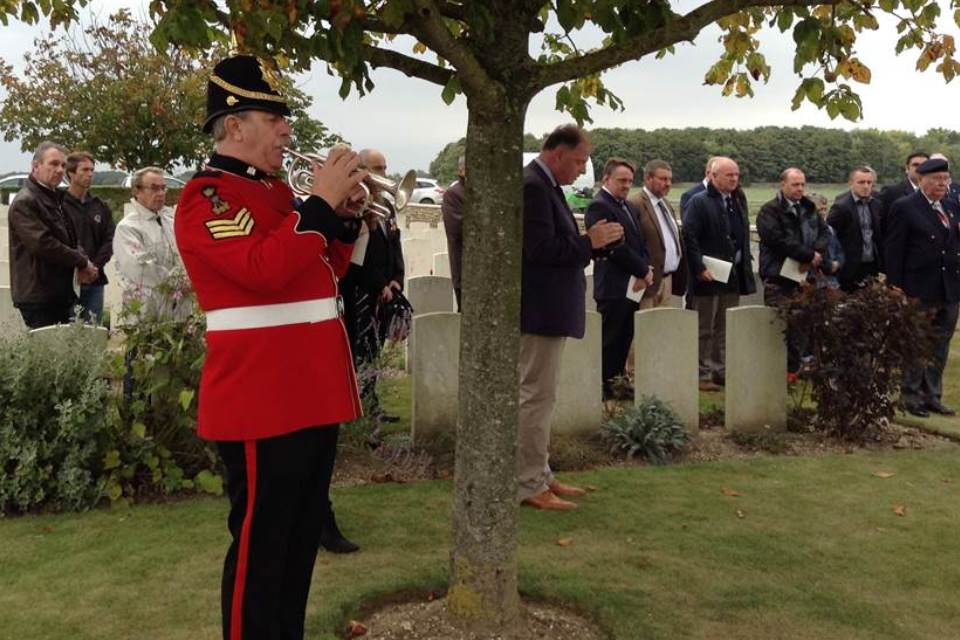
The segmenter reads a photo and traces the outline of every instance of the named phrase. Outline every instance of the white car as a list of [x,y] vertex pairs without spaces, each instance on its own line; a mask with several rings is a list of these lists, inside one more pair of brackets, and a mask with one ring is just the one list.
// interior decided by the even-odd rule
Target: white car
[[14,175],[7,176],[0,180],[0,190],[19,190],[27,179],[29,174],[12,174]]
[[[184,187],[186,183],[184,181],[172,176],[165,174],[164,179],[167,188],[171,188],[176,189]],[[128,175],[124,180],[122,186],[126,188],[132,188],[133,175]]]
[[440,204],[445,190],[444,188],[439,186],[436,180],[429,178],[422,178],[418,177],[409,202],[419,204]]

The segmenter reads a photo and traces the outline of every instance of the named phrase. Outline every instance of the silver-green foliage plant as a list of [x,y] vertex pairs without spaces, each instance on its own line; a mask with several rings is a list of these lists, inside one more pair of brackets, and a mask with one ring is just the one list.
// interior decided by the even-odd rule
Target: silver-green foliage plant
[[38,508],[79,510],[92,506],[102,495],[102,461],[112,438],[107,408],[110,394],[105,355],[102,343],[94,339],[92,330],[76,325],[58,335],[28,336],[24,334],[0,339],[0,510],[0,514],[19,513]]
[[688,435],[680,418],[667,404],[652,396],[644,396],[636,406],[627,409],[604,424],[602,431],[603,437],[612,453],[625,454],[628,458],[642,457],[655,464],[666,464],[682,451],[688,440]]

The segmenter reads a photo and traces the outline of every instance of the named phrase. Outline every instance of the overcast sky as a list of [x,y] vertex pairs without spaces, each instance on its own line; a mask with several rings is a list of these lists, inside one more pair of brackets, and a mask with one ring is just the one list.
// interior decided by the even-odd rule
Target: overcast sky
[[[792,74],[792,37],[767,29],[760,40],[773,73],[768,85],[756,85],[754,99],[722,98],[717,87],[702,86],[703,75],[722,50],[715,28],[704,31],[693,44],[678,45],[676,55],[658,61],[652,58],[626,64],[604,75],[608,87],[625,101],[625,111],[614,112],[604,107],[592,108],[593,127],[643,128],[700,126],[750,128],[762,125],[900,129],[921,133],[932,127],[957,128],[958,80],[948,86],[935,72],[915,72],[916,52],[894,55],[895,30],[890,22],[882,22],[880,31],[860,35],[859,56],[873,71],[873,84],[858,88],[864,103],[864,119],[855,125],[840,119],[831,122],[826,113],[808,105],[795,112],[789,109],[798,78]],[[361,99],[353,95],[342,101],[337,94],[340,80],[327,75],[325,65],[318,64],[298,82],[314,99],[313,115],[358,147],[375,146],[386,152],[391,171],[425,169],[444,145],[466,134],[466,103],[461,97],[448,107],[440,99],[441,87],[388,70],[374,71],[375,91]],[[45,36],[49,28],[12,22],[6,27],[0,26],[0,57],[22,70],[23,52],[29,50],[35,37]],[[567,119],[553,109],[555,87],[542,92],[530,105],[525,130],[540,135]],[[19,142],[0,142],[0,172],[28,170],[29,155],[20,151]],[[91,3],[102,16],[119,7],[130,7],[136,15],[146,15],[146,0],[105,0]],[[577,37],[578,45],[590,47],[597,41],[597,34],[585,33]],[[684,10],[701,3],[685,0],[680,5]],[[397,41],[408,52],[413,40]]]

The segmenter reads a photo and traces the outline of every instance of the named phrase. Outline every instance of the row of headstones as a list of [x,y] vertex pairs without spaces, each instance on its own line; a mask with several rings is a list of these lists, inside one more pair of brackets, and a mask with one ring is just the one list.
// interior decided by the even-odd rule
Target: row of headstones
[[[773,308],[759,306],[745,306],[727,310],[725,413],[725,428],[730,431],[750,432],[786,429],[786,353],[781,322]],[[654,396],[672,407],[691,434],[699,430],[698,327],[696,311],[673,308],[659,308],[635,313],[635,404],[641,403],[644,396]],[[460,313],[438,312],[414,316],[409,351],[412,357],[412,427],[414,439],[423,441],[455,432],[458,416]],[[564,349],[551,429],[556,433],[593,434],[599,427],[602,415],[601,376],[601,319],[598,313],[587,312],[586,334],[583,340],[567,340]]]

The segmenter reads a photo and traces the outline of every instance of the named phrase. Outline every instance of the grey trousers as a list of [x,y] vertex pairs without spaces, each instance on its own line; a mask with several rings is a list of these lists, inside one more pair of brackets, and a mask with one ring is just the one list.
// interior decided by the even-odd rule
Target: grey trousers
[[707,296],[688,295],[687,299],[690,308],[696,311],[698,315],[699,353],[699,376],[702,381],[710,381],[714,375],[725,376],[725,322],[727,309],[738,306],[740,297],[738,293],[725,293]]
[[912,369],[905,371],[901,391],[901,400],[906,403],[922,403],[932,400],[940,401],[942,396],[942,377],[949,352],[950,342],[956,328],[960,306],[957,302],[947,304],[924,304],[925,308],[935,310],[934,325],[938,333],[938,339],[932,362],[926,366]]
[[555,402],[560,364],[566,338],[531,334],[521,334],[519,361],[519,422],[517,467],[518,487],[518,499],[523,500],[546,491],[554,476],[549,466],[549,447],[551,419]]

